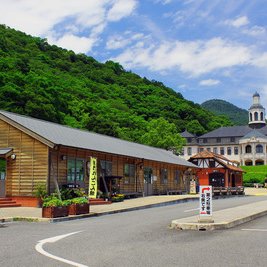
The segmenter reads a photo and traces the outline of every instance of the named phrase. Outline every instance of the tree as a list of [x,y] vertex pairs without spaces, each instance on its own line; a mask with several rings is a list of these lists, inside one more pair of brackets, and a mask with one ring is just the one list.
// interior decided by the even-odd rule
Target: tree
[[191,120],[193,121],[189,121],[186,126],[187,131],[194,134],[199,135],[201,135],[206,132],[205,131],[204,127],[197,121],[199,120]]
[[182,148],[185,144],[185,140],[181,135],[177,133],[177,129],[174,123],[169,123],[169,122],[163,118],[157,118],[159,119],[154,119],[150,121],[147,125],[147,131],[140,139],[141,143],[161,148],[168,150],[172,150],[173,152],[178,154],[181,150]]

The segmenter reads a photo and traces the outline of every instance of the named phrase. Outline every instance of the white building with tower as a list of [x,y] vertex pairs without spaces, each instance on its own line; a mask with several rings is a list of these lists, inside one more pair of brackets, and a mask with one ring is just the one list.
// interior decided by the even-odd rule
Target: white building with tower
[[186,131],[180,134],[187,140],[187,144],[185,145],[182,157],[188,159],[192,156],[204,150],[210,151],[220,155],[224,155],[231,160],[237,161],[242,165],[267,165],[267,128],[265,118],[265,109],[260,102],[260,96],[257,91],[253,96],[253,101],[251,106],[248,111],[249,120],[248,125],[241,126],[221,127],[198,137]]

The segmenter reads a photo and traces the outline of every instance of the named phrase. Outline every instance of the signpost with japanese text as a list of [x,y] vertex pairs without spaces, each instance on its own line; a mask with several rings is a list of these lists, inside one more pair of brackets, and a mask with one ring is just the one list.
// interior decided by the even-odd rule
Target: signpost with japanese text
[[89,184],[89,198],[96,198],[97,194],[97,159],[92,157],[91,156],[90,163],[90,167]]
[[206,220],[212,217],[212,186],[200,186],[200,210],[199,217],[200,215],[200,220],[202,219]]

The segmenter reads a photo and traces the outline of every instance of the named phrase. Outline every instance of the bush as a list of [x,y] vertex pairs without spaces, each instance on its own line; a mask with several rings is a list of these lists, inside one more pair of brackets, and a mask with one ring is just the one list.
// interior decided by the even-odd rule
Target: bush
[[47,189],[46,191],[46,186],[43,184],[38,184],[35,192],[34,195],[39,198],[43,200],[44,199],[48,196]]
[[57,198],[52,196],[53,197],[48,197],[43,200],[43,207],[53,207],[68,206],[70,204],[68,200],[64,201],[61,201],[61,200]]
[[116,194],[112,196],[111,199],[112,202],[119,202],[123,201],[125,196],[122,194]]
[[76,197],[78,198],[74,198],[69,200],[71,204],[87,204],[88,203],[88,199],[84,197]]
[[62,188],[60,191],[62,200],[73,199],[73,198],[82,197],[86,196],[85,192],[83,188]]

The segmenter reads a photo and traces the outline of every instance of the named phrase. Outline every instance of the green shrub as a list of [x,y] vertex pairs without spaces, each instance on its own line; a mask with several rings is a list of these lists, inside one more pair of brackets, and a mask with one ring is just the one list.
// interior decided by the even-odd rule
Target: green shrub
[[45,184],[38,184],[35,192],[34,193],[35,196],[43,200],[44,199],[48,196],[48,195]]
[[61,200],[57,198],[52,196],[53,197],[48,197],[43,200],[43,207],[54,207],[67,206],[71,203],[67,200],[61,201]]
[[252,183],[250,184],[259,183],[263,184],[265,179],[266,176],[267,178],[267,166],[265,165],[260,165],[258,166],[241,166],[241,167],[246,173],[243,174],[243,184],[247,184]]
[[76,198],[70,199],[71,204],[84,204],[88,203],[88,199],[84,197],[80,197]]

